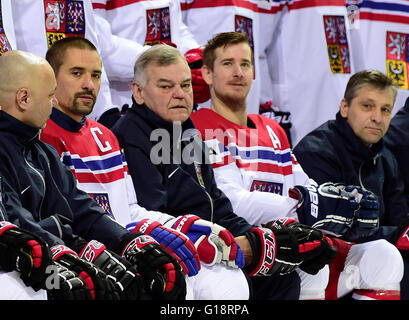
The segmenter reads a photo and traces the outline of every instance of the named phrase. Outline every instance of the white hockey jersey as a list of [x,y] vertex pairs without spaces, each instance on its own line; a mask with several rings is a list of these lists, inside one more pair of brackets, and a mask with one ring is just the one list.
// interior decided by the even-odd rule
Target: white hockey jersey
[[376,69],[383,72],[393,79],[395,83],[399,86],[398,94],[393,111],[393,115],[403,106],[409,94],[409,1],[405,0],[354,0],[347,0],[347,7],[351,17],[351,38],[353,42],[354,48],[352,52],[357,71],[368,69]]
[[249,37],[249,41],[253,51],[255,76],[252,86],[247,99],[247,109],[249,113],[258,113],[260,101],[260,80],[259,71],[260,73],[258,58],[260,44],[258,14],[258,1],[254,0],[180,0],[181,5],[183,20],[199,44],[203,46],[215,35],[222,32],[233,32],[233,31],[246,33]]
[[260,31],[258,35],[259,51],[259,70],[258,74],[260,78],[260,102],[262,104],[272,101],[276,109],[280,110],[279,106],[275,106],[272,91],[272,78],[271,74],[276,71],[274,66],[269,66],[267,59],[267,53],[275,42],[280,29],[281,28],[282,18],[286,11],[286,0],[264,0],[262,1],[258,1],[259,21],[259,27]]
[[351,55],[351,44],[348,23],[347,12],[344,0],[289,0],[287,7],[288,11],[283,15],[282,25],[279,33],[268,53],[268,62],[270,67],[273,84],[272,90],[273,102],[282,110],[291,112],[292,124],[291,134],[293,146],[305,135],[329,119],[334,118],[344,93],[345,88],[350,76],[355,72]]
[[135,55],[131,57],[127,56],[121,58],[132,62],[132,68],[130,68],[128,73],[132,71],[132,77],[128,79],[118,79],[117,77],[109,76],[112,96],[115,105],[132,104],[131,98],[132,96],[131,85],[133,77],[133,65],[140,54],[152,45],[160,43],[173,44],[183,53],[193,48],[197,48],[198,44],[186,26],[182,22],[179,0],[92,0],[95,13],[108,22],[110,26],[112,34],[118,37],[131,40],[140,46],[135,50]]
[[254,124],[256,128],[243,127],[229,121],[210,109],[200,109],[192,114],[191,118],[209,149],[210,158],[218,187],[222,190],[231,201],[235,213],[244,218],[251,224],[262,224],[283,217],[289,217],[297,219],[296,209],[297,201],[288,196],[288,189],[296,185],[307,185],[311,182],[293,155],[284,131],[275,120],[260,115],[252,114],[247,116]]
[[16,49],[16,43],[14,31],[13,21],[11,11],[11,0],[2,0],[0,3],[0,55],[6,52],[11,50]]
[[79,188],[90,194],[99,205],[116,221],[124,226],[133,221],[139,221],[145,218],[156,220],[163,224],[174,219],[173,216],[154,211],[149,211],[137,204],[137,200],[132,180],[128,172],[127,163],[117,140],[113,133],[101,124],[87,118],[83,124],[76,123],[58,110],[54,110],[52,116],[56,121],[61,123],[65,128],[59,125],[51,119],[48,120],[45,128],[41,134],[41,140],[54,146],[57,150],[63,163],[70,168],[77,180]]
[[[91,1],[89,0],[78,0],[74,1],[66,0],[20,0],[16,1],[11,1],[12,5],[12,15],[14,26],[16,39],[17,49],[31,52],[44,58],[49,47],[53,43],[59,39],[66,37],[75,36],[84,37],[92,42],[96,46],[102,58],[97,31]],[[101,81],[101,88],[93,112],[88,116],[92,119],[96,119],[105,111],[113,107],[108,80],[105,70],[103,70]]]

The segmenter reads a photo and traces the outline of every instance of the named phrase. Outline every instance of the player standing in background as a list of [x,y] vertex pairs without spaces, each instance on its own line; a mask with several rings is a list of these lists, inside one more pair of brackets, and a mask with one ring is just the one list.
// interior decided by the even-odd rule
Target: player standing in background
[[398,87],[398,91],[395,103],[393,114],[402,107],[409,95],[409,3],[405,0],[347,0],[346,4],[350,20],[350,29],[351,41],[353,46],[352,55],[355,67],[355,71],[361,71],[367,69],[375,69],[384,73],[393,80]]
[[291,130],[292,146],[296,144],[302,137],[324,121],[328,120],[336,111],[336,105],[342,97],[343,91],[350,75],[354,70],[351,57],[351,44],[348,26],[347,12],[344,0],[327,0],[319,1],[289,0],[282,18],[282,24],[278,35],[274,40],[267,56],[270,73],[273,82],[272,93],[273,103],[278,106],[281,110],[290,112],[292,125]]
[[13,22],[11,12],[11,0],[5,0],[0,2],[0,55],[6,52],[16,48],[16,43]]
[[[151,46],[159,43],[163,43],[176,46],[183,54],[192,49],[198,48],[198,44],[189,30],[182,21],[179,0],[149,0],[135,1],[127,0],[123,1],[113,0],[92,0],[94,10],[97,15],[106,21],[111,33],[118,37],[131,40],[139,46],[134,52],[138,56]],[[115,104],[121,106],[126,104],[130,107],[132,104],[132,93],[131,86],[133,78],[132,68],[136,58],[131,58],[123,56],[116,62],[120,64],[123,59],[126,63],[131,62],[132,66],[126,69],[126,79],[113,77],[108,76],[110,82],[112,98]]]
[[[220,32],[234,31],[245,33],[248,35],[254,58],[254,84],[249,94],[248,100],[251,107],[249,113],[259,113],[258,107],[261,102],[260,97],[260,89],[262,81],[258,57],[261,40],[263,32],[260,33],[258,11],[258,0],[222,1],[180,0],[182,11],[183,20],[189,30],[193,35],[200,46],[204,46],[211,37]],[[203,106],[209,107],[210,100],[207,103],[203,103]]]

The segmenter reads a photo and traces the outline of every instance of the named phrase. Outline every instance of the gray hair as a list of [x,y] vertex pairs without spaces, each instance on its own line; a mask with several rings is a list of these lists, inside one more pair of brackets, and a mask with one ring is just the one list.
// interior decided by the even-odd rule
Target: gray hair
[[369,85],[381,90],[384,90],[388,88],[391,88],[393,95],[395,101],[397,93],[397,87],[389,77],[378,70],[363,70],[352,75],[348,82],[345,90],[344,97],[349,106],[351,103],[352,99],[356,97],[358,90],[363,87]]
[[144,87],[148,81],[146,71],[148,65],[154,63],[159,66],[167,66],[177,62],[180,58],[187,63],[185,57],[181,54],[179,50],[174,47],[164,44],[159,44],[153,46],[140,55],[135,63],[134,68],[134,82],[140,86],[140,87]]

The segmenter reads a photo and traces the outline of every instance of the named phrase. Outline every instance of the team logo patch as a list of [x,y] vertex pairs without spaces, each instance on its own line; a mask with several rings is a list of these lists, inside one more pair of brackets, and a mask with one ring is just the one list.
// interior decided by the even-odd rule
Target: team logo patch
[[409,89],[409,34],[394,32],[387,31],[386,38],[386,66],[387,74],[399,88],[404,89]]
[[266,181],[254,180],[251,186],[250,190],[251,192],[256,191],[264,192],[268,192],[282,195],[283,193],[283,184],[281,183],[270,182]]
[[6,52],[11,50],[12,49],[4,30],[3,26],[3,22],[1,6],[1,0],[0,1],[0,55],[4,54]]
[[85,14],[83,1],[59,0],[44,0],[45,23],[48,47],[49,47],[55,42],[63,38],[75,36],[84,37],[85,35]]
[[146,11],[147,30],[145,45],[152,45],[162,43],[173,45],[171,39],[171,33],[170,18],[169,7],[164,7],[166,8],[152,9]]
[[332,16],[324,15],[323,18],[325,35],[326,37],[327,49],[331,71],[334,73],[351,73],[350,58],[348,41],[347,37],[345,20],[343,16]]
[[113,216],[112,210],[110,204],[109,198],[107,193],[90,193],[89,195],[96,201],[111,218],[115,219],[114,214]]

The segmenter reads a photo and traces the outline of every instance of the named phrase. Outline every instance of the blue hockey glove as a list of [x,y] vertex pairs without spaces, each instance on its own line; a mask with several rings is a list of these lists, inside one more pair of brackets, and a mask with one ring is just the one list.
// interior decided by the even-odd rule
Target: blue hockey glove
[[377,196],[372,192],[364,189],[358,186],[351,186],[346,186],[344,190],[354,197],[359,204],[359,208],[356,212],[353,224],[350,230],[345,234],[344,239],[348,241],[357,242],[362,242],[374,232],[378,229],[379,225],[379,204]]
[[289,189],[289,196],[298,200],[297,210],[298,220],[303,224],[309,225],[318,229],[324,230],[333,235],[339,237],[349,231],[354,221],[355,214],[359,208],[359,204],[353,195],[345,191],[343,185],[328,182],[318,186],[310,185],[306,187],[298,185]]
[[159,222],[149,219],[144,219],[140,221],[131,223],[126,226],[127,229],[132,232],[134,230],[152,236],[156,241],[178,260],[184,271],[189,276],[194,276],[200,271],[200,262],[199,255],[192,241],[185,235],[173,229],[165,227]]

